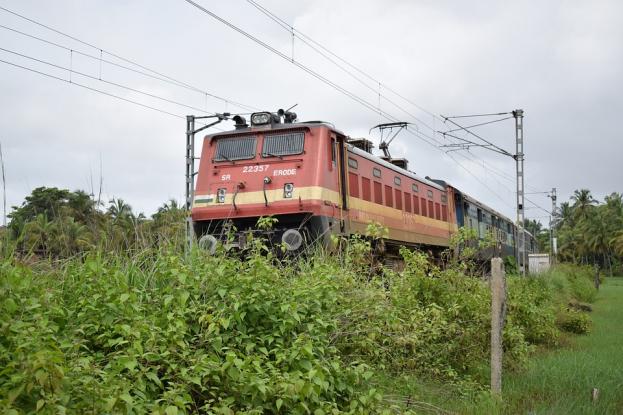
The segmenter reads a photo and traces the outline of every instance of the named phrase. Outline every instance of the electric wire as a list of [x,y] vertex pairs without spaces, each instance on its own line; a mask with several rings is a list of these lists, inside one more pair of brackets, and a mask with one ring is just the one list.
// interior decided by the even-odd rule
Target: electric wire
[[[113,98],[129,103],[148,109],[180,119],[186,119],[186,117],[182,115],[173,113],[169,111],[150,105],[146,104],[127,98],[105,91],[83,84],[51,74],[15,63],[0,59],[0,63],[2,63],[49,78],[80,87],[81,88]],[[221,131],[224,131],[217,127],[211,127]]]
[[[247,2],[267,16],[272,20],[276,22],[286,30],[291,32],[302,41],[306,40],[314,44],[318,48],[323,50],[327,53],[370,80],[374,84],[387,90],[422,111],[434,117],[438,116],[405,97],[384,83],[374,77],[365,71],[354,65],[330,50],[320,43],[316,41],[299,30],[290,25],[265,7],[261,5],[256,1],[252,0],[247,0]],[[307,42],[303,42],[309,45]]]
[[[75,74],[100,82],[127,90],[133,92],[163,101],[200,112],[207,114],[215,114],[214,112],[210,112],[200,108],[192,106],[166,98],[147,92],[143,91],[118,83],[102,79],[70,68],[59,65],[40,59],[14,51],[0,47],[0,50],[18,56],[59,69],[67,71],[70,73]],[[74,81],[71,79],[70,83]]]
[[[308,46],[354,78],[372,91],[377,92],[375,88],[362,81],[361,79],[340,65],[317,48],[310,44],[309,41],[329,54],[350,67],[367,78],[374,83],[379,85],[379,98],[384,100],[393,105],[411,117],[435,132],[435,129],[402,107],[380,93],[380,88],[390,89],[389,87],[359,68],[339,56],[311,38],[295,28],[254,0],[246,0],[249,3],[284,29],[296,36]],[[466,127],[457,128],[457,130],[465,130],[469,128],[490,124],[506,120],[513,117],[507,117],[500,119],[486,122]],[[435,119],[442,120],[431,112],[400,95],[400,97],[404,99],[421,110],[431,115]],[[501,113],[479,114],[479,116],[506,115],[511,112],[499,112]],[[493,167],[489,169],[495,170]],[[433,139],[438,143],[438,140]]]
[[56,76],[45,72],[0,59],[0,62],[18,68],[60,81],[83,88],[98,93],[124,101],[130,103],[149,109],[178,118],[186,119],[185,117],[159,108],[148,105],[101,90]]
[[[75,52],[107,63],[113,65],[165,82],[205,95],[210,96],[223,102],[247,110],[261,111],[260,109],[216,95],[188,83],[184,82],[138,63],[135,61],[124,57],[61,31],[50,26],[18,13],[1,6],[0,9],[15,16],[60,35],[86,46],[105,54],[142,69],[155,75],[148,75],[147,73],[126,67],[122,65],[107,61],[82,52]],[[36,36],[27,34],[18,30],[3,26],[0,27],[65,49],[70,48],[43,39]]]

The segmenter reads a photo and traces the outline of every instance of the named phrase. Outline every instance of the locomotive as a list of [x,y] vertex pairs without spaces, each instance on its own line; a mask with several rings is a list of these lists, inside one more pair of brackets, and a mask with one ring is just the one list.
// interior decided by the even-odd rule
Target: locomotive
[[[194,230],[199,239],[199,245],[213,252],[220,242],[230,248],[245,248],[250,235],[262,234],[291,252],[297,252],[310,245],[330,243],[331,235],[364,234],[369,223],[376,222],[388,229],[383,243],[387,250],[396,252],[399,246],[410,246],[438,253],[450,246],[450,237],[462,226],[474,228],[480,238],[492,231],[498,243],[499,255],[514,255],[517,229],[511,220],[443,180],[422,177],[409,170],[407,159],[374,156],[371,141],[361,138],[351,138],[327,122],[319,121],[296,122],[296,113],[280,110],[276,113],[260,112],[251,114],[249,123],[240,114],[234,117],[235,129],[208,135],[204,137],[191,214]],[[257,228],[258,219],[267,215],[278,219],[271,229]],[[534,238],[526,233],[527,252],[537,250]]]

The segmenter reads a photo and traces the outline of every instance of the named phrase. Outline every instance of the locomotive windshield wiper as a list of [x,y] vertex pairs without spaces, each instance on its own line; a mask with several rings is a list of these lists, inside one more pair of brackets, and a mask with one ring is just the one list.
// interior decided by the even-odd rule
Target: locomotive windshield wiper
[[231,159],[227,156],[221,153],[220,153],[216,156],[222,158],[232,163],[233,164],[234,162],[235,161]]
[[281,155],[276,154],[269,152],[265,152],[267,153],[263,153],[268,156],[277,157],[282,160],[283,160],[283,156]]

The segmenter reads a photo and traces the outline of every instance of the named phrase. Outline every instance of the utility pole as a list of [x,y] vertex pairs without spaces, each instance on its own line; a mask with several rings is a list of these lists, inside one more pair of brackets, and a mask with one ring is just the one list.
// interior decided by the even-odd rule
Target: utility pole
[[516,191],[517,199],[517,238],[516,242],[517,258],[524,277],[526,275],[527,267],[527,259],[525,247],[524,218],[525,220],[524,205],[524,174],[523,125],[523,109],[516,109],[512,113],[515,119],[516,135],[516,152],[514,156],[516,163],[516,181],[517,187]]
[[556,257],[557,246],[554,227],[555,227],[555,218],[557,206],[556,207],[557,197],[557,189],[554,187],[548,197],[550,197],[552,201],[552,207],[550,221],[550,264],[553,265],[556,263]]
[[[186,152],[185,165],[186,169],[185,180],[185,207],[187,212],[186,223],[186,237],[187,241],[186,246],[188,253],[192,249],[195,237],[193,226],[191,212],[194,196],[194,177],[196,176],[195,165],[195,134],[228,119],[231,113],[216,114],[208,116],[198,116],[188,115],[186,118]],[[204,125],[195,130],[195,121],[199,119],[206,119],[208,118],[217,118],[217,120],[209,124]]]
[[[444,121],[449,121],[458,128],[450,130],[445,132],[439,131],[442,135],[452,137],[461,141],[460,143],[454,143],[441,146],[442,147],[453,147],[462,150],[467,150],[472,147],[481,147],[512,158],[516,161],[516,181],[517,233],[515,239],[515,248],[516,258],[521,269],[523,276],[527,275],[528,259],[526,254],[524,224],[524,200],[525,196],[524,189],[524,148],[523,121],[524,111],[521,109],[517,109],[511,112],[504,112],[498,113],[454,116],[449,117],[443,116]],[[454,118],[463,118],[498,115],[506,115],[511,114],[515,118],[516,140],[516,151],[514,155],[470,130],[470,128],[501,121],[511,117],[504,118],[490,122],[473,125],[469,127],[463,127],[451,119]],[[475,142],[462,137],[457,136],[449,133],[462,130],[484,143]]]

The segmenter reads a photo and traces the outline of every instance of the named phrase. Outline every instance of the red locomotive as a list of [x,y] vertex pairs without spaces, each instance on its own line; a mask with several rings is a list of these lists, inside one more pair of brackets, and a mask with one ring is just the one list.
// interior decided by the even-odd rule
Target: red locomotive
[[314,242],[328,243],[332,234],[346,235],[365,232],[367,226],[372,220],[386,227],[389,233],[386,242],[387,247],[406,245],[438,251],[448,246],[451,234],[461,226],[472,226],[483,238],[485,232],[494,231],[509,253],[514,252],[515,226],[510,220],[442,181],[423,178],[408,170],[406,160],[373,156],[371,142],[364,139],[351,139],[329,123],[316,121],[296,123],[296,113],[280,110],[277,114],[269,112],[253,113],[250,118],[250,126],[242,116],[235,116],[235,130],[208,135],[204,139],[192,210],[193,225],[200,244],[212,251],[219,242],[243,248],[250,233],[265,232],[255,227],[259,217],[271,215],[278,220],[270,235],[274,242],[282,242],[288,251],[297,251]]

